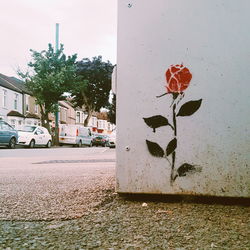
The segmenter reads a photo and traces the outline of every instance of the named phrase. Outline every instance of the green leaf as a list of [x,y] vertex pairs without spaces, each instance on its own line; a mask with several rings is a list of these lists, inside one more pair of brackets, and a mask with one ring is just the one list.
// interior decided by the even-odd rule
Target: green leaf
[[147,118],[143,118],[145,122],[149,127],[153,128],[153,132],[155,132],[155,129],[163,126],[167,126],[167,125],[171,126],[168,121],[168,119],[160,115],[156,115],[156,116],[149,117]]
[[152,155],[156,157],[163,157],[164,155],[164,151],[157,143],[146,140],[147,146],[150,153]]
[[202,99],[198,100],[192,101],[187,102],[180,107],[182,108],[180,108],[178,113],[177,116],[189,116],[193,114],[199,109],[201,105]]
[[174,152],[177,146],[177,140],[175,137],[174,139],[170,141],[166,149],[166,154],[167,156]]

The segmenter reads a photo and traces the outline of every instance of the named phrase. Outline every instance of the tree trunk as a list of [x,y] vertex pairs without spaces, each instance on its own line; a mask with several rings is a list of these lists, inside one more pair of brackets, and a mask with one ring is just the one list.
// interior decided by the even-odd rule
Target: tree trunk
[[94,111],[88,110],[87,109],[87,114],[88,112],[87,116],[84,121],[84,126],[87,127],[88,127],[88,124],[90,119],[92,115],[92,112]]
[[84,126],[87,127],[88,127],[88,124],[93,112],[94,108],[92,107],[93,106],[88,104],[88,100],[83,90],[81,90],[81,94],[83,99],[83,102],[86,108],[87,108],[86,112],[87,110],[87,116],[84,121]]
[[41,104],[40,106],[41,112],[41,119],[42,127],[45,127],[49,132],[51,135],[51,131],[49,121],[49,113],[45,111],[44,112],[44,108]]

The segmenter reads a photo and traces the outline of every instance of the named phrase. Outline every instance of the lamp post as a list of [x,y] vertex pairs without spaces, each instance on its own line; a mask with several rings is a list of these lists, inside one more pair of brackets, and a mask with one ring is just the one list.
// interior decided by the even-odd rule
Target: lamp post
[[[59,144],[59,112],[57,111],[55,113],[55,131],[54,144],[58,146]],[[59,48],[59,23],[56,23],[56,35],[55,44],[55,48],[56,54]],[[57,102],[57,110],[59,109],[59,106]]]

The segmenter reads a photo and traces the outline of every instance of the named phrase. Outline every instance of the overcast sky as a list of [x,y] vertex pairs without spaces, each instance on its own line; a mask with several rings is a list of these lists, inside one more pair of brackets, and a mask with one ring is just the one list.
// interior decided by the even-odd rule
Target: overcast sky
[[0,73],[10,76],[16,76],[15,70],[19,67],[23,70],[27,70],[27,64],[30,60],[30,49],[38,51],[47,49],[49,43],[55,44],[55,29],[56,23],[59,23],[59,42],[64,44],[64,54],[69,55],[77,53],[79,60],[86,57],[91,57],[101,55],[105,61],[110,60],[114,65],[116,62],[116,40],[117,18],[117,0],[0,0]]

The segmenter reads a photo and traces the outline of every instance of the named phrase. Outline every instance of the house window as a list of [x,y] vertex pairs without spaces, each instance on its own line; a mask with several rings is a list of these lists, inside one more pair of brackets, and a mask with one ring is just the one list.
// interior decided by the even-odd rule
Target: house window
[[3,107],[6,107],[7,105],[7,90],[3,90]]
[[80,112],[77,112],[76,115],[76,123],[80,123]]
[[18,104],[18,94],[15,94],[14,103],[14,109],[17,110]]
[[35,104],[35,114],[38,114],[38,104]]
[[100,130],[101,126],[101,121],[98,121],[98,127]]
[[29,97],[30,96],[26,95],[25,100],[26,107],[26,111],[29,112]]

